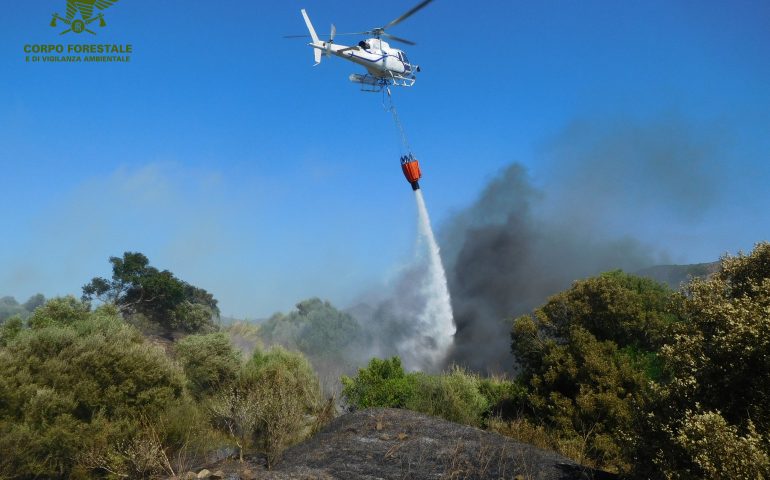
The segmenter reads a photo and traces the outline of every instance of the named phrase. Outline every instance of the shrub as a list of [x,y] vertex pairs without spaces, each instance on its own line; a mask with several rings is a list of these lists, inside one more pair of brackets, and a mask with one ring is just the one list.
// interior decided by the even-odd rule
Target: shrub
[[266,453],[269,466],[273,465],[287,447],[301,440],[312,432],[313,424],[309,425],[306,416],[316,416],[323,407],[319,382],[309,363],[301,353],[288,351],[280,347],[273,347],[265,352],[257,350],[244,368],[242,380],[258,393],[257,414],[259,421],[256,439]]
[[91,313],[73,298],[52,299],[36,311],[31,322],[36,328],[19,331],[0,351],[0,449],[3,453],[0,463],[0,476],[43,477],[62,477],[75,474],[78,468],[90,468],[80,464],[83,451],[105,451],[130,441],[141,428],[140,418],[155,420],[167,407],[183,398],[183,374],[165,355],[163,351],[146,343],[137,331],[123,323],[114,308],[103,308]]
[[675,439],[676,443],[684,449],[705,478],[770,478],[770,461],[761,435],[756,432],[753,423],[748,422],[745,435],[740,435],[737,428],[728,424],[719,412],[709,412],[698,414],[688,411]]
[[357,408],[383,407],[388,408],[405,408],[464,424],[480,426],[485,419],[507,402],[516,403],[520,402],[525,391],[521,386],[503,379],[483,379],[458,367],[454,367],[446,373],[435,375],[420,373],[405,373],[398,356],[387,359],[371,359],[367,367],[359,369],[355,377],[342,376],[343,389],[342,394],[350,405]]
[[635,409],[648,401],[650,380],[660,376],[657,353],[677,317],[670,312],[672,292],[655,282],[615,271],[575,283],[570,289],[554,296],[533,314],[516,318],[512,331],[512,349],[521,370],[520,379],[530,387],[527,403],[527,411],[563,442],[575,442],[575,451],[583,451],[592,463],[602,468],[618,471],[627,470],[636,452],[624,448],[629,438],[634,437]]
[[206,335],[191,335],[178,342],[174,347],[178,359],[184,370],[190,386],[190,391],[198,398],[211,394],[219,389],[227,388],[236,378],[240,369],[241,359],[240,352],[235,350],[229,340],[228,336],[223,333],[215,333]]
[[416,389],[407,401],[405,407],[412,410],[443,418],[447,420],[468,425],[480,426],[482,422],[482,417],[489,407],[489,401],[479,392],[480,380],[478,376],[468,372],[459,367],[453,367],[448,373],[437,375],[428,375],[422,374],[416,375]]
[[708,279],[691,281],[675,299],[674,306],[682,321],[673,325],[671,337],[661,349],[662,379],[654,391],[655,395],[640,412],[636,428],[642,435],[632,447],[638,457],[635,472],[638,477],[661,476],[684,479],[705,478],[760,478],[768,475],[767,467],[770,445],[766,437],[762,442],[754,426],[765,432],[770,424],[770,243],[759,243],[750,254],[722,258],[718,271]]
[[255,348],[264,348],[260,336],[260,325],[246,321],[233,323],[223,329],[229,335],[231,343],[237,348],[242,351],[247,355],[252,354]]
[[375,358],[371,359],[367,367],[359,369],[356,377],[341,376],[341,381],[343,385],[342,395],[346,398],[349,404],[358,408],[384,407],[397,408],[403,408],[414,394],[417,384],[416,376],[412,374],[406,374],[403,368],[399,357],[395,356],[389,359],[381,360]]
[[84,320],[88,317],[90,309],[88,304],[80,301],[73,296],[65,296],[51,299],[41,306],[36,309],[28,321],[28,325],[32,328],[41,328],[52,325],[69,325],[75,322]]
[[16,315],[7,319],[4,323],[0,324],[0,347],[7,345],[10,341],[14,339],[23,328],[24,323],[21,317]]
[[491,377],[479,378],[479,391],[485,398],[489,406],[488,410],[484,414],[485,419],[495,417],[505,420],[511,419],[518,416],[526,403],[527,391],[526,387],[518,382],[509,380],[502,377],[496,377]]
[[300,353],[287,351],[279,346],[266,351],[256,350],[250,360],[242,367],[239,377],[232,387],[215,395],[209,403],[209,407],[216,421],[228,431],[240,448],[242,457],[244,449],[250,447],[252,441],[265,453],[270,467],[276,462],[287,447],[303,439],[313,431],[318,422],[319,414],[323,412],[326,406],[321,397],[318,380],[309,363]]
[[170,314],[170,326],[175,330],[186,332],[204,334],[214,332],[218,330],[218,325],[213,322],[216,317],[215,311],[208,305],[190,302],[189,300],[185,300],[177,305]]

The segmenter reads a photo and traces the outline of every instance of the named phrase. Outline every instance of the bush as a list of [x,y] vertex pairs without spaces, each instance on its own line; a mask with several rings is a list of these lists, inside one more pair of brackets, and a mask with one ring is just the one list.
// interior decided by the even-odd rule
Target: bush
[[176,306],[171,313],[170,326],[175,330],[184,332],[204,334],[214,332],[218,330],[218,325],[213,322],[216,317],[215,313],[210,306],[185,300]]
[[0,347],[4,346],[14,339],[23,328],[24,323],[21,317],[16,315],[7,319],[4,323],[0,324]]
[[440,375],[431,375],[420,373],[405,373],[400,360],[397,356],[386,360],[372,359],[366,368],[361,368],[355,377],[342,376],[343,389],[342,394],[350,405],[357,408],[405,408],[464,424],[481,426],[485,419],[493,415],[500,415],[503,409],[512,410],[523,400],[526,390],[520,385],[502,378],[493,378],[483,379],[458,367]]
[[405,407],[412,410],[443,418],[447,420],[468,425],[481,426],[483,416],[489,407],[489,401],[479,392],[480,382],[479,377],[458,367],[454,367],[448,373],[437,375],[430,375],[420,374],[416,375],[416,389],[407,401]]
[[215,395],[209,403],[209,407],[219,425],[227,430],[239,446],[242,459],[243,451],[251,446],[252,442],[266,454],[269,468],[275,463],[287,447],[305,438],[317,428],[319,416],[327,406],[321,397],[319,382],[309,363],[300,353],[287,351],[280,347],[274,347],[267,351],[256,350],[250,360],[243,366],[238,379],[232,387]]
[[717,272],[708,279],[691,281],[675,299],[676,312],[684,320],[673,325],[670,340],[661,348],[662,380],[654,391],[655,395],[640,413],[636,430],[642,434],[632,449],[638,457],[635,474],[640,477],[661,476],[684,479],[707,478],[760,478],[768,475],[767,459],[770,454],[770,443],[754,430],[756,424],[765,433],[770,425],[770,243],[759,243],[750,254],[723,258]]
[[616,271],[575,283],[570,289],[554,296],[533,314],[516,318],[512,331],[512,349],[521,370],[520,379],[530,387],[526,411],[562,442],[574,442],[593,465],[616,471],[627,471],[635,453],[632,449],[625,449],[627,439],[634,436],[634,410],[648,401],[650,380],[660,376],[657,353],[677,317],[670,312],[672,292],[655,282]]
[[257,350],[244,368],[243,381],[258,393],[257,414],[259,421],[256,439],[267,455],[268,465],[272,466],[286,448],[308,436],[316,425],[308,424],[307,416],[317,416],[323,407],[319,382],[309,363],[302,354],[285,350],[280,347],[274,347],[265,352]]
[[43,477],[64,477],[92,467],[81,465],[83,451],[108,451],[128,442],[141,430],[141,419],[146,418],[151,425],[168,407],[183,399],[183,374],[159,348],[147,344],[136,330],[124,324],[113,307],[90,312],[72,297],[52,300],[37,309],[30,322],[35,328],[21,330],[0,349],[0,449],[3,453],[0,463],[0,476]]
[[519,416],[525,405],[528,392],[525,386],[518,382],[509,380],[502,377],[487,377],[485,378],[479,378],[479,391],[485,398],[489,406],[488,410],[484,414],[484,418],[490,418],[495,417],[504,420],[509,420]]
[[237,348],[242,351],[247,355],[251,354],[255,348],[263,348],[260,335],[260,325],[246,321],[240,321],[223,328],[229,336],[231,343]]
[[403,368],[399,357],[395,356],[389,359],[383,360],[372,358],[366,368],[359,369],[356,377],[341,376],[341,381],[343,385],[342,395],[350,405],[359,408],[386,407],[393,408],[404,408],[409,400],[414,396],[417,385],[417,380],[415,374],[406,374]]
[[760,478],[770,478],[770,461],[761,435],[757,433],[752,422],[748,422],[745,435],[740,435],[737,428],[728,424],[719,412],[709,412],[698,414],[688,411],[685,416],[683,423],[675,440],[706,478],[733,478],[737,479]]
[[189,383],[190,391],[198,398],[211,394],[220,389],[227,388],[237,377],[241,363],[241,357],[240,352],[235,350],[229,340],[228,336],[223,333],[215,333],[206,335],[191,335],[178,342],[174,347],[177,358],[184,370]]
[[89,316],[90,308],[88,304],[80,301],[73,296],[65,296],[51,299],[41,306],[36,309],[28,321],[28,325],[32,328],[41,328],[52,325],[69,325],[79,321],[85,320]]

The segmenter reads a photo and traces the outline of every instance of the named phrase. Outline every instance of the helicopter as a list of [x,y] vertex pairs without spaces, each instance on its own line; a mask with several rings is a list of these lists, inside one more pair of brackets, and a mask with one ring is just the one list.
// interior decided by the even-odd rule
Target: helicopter
[[[322,55],[329,57],[333,55],[351,61],[364,67],[368,73],[362,75],[354,73],[349,76],[350,81],[361,85],[362,90],[367,91],[378,92],[390,86],[410,87],[416,82],[416,73],[420,71],[420,66],[411,63],[404,51],[390,46],[382,37],[409,45],[416,45],[412,41],[392,35],[384,30],[395,26],[426,6],[434,0],[425,0],[382,27],[377,27],[368,31],[347,33],[336,33],[336,27],[332,23],[330,36],[327,41],[320,40],[313,26],[305,9],[300,10],[309,31],[309,36],[312,40],[308,45],[313,48],[315,67],[321,63]],[[341,35],[369,35],[373,37],[360,41],[357,45],[349,46],[334,43],[335,36]],[[291,35],[283,38],[292,38],[307,37],[308,35]]]

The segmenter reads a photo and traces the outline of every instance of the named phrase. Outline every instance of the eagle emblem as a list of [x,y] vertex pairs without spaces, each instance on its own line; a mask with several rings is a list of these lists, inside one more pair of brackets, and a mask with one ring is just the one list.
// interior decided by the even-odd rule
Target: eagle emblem
[[[65,18],[54,12],[50,25],[52,27],[57,27],[57,20],[65,23],[70,27],[60,33],[60,36],[70,32],[80,33],[87,32],[95,36],[96,33],[87,26],[98,19],[100,28],[106,26],[103,13],[100,12],[94,16],[94,7],[101,11],[111,6],[119,0],[67,0],[66,5],[66,13]],[[79,11],[80,18],[74,18]]]

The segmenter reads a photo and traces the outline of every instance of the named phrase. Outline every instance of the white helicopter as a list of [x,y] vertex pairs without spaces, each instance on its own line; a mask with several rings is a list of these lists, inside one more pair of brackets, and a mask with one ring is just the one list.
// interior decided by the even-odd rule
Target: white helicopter
[[[425,0],[384,26],[375,28],[369,31],[337,34],[336,28],[332,23],[329,41],[324,41],[319,39],[305,9],[300,10],[309,31],[312,42],[308,44],[314,49],[315,66],[321,63],[322,54],[328,57],[334,55],[358,64],[364,67],[368,73],[363,75],[354,73],[349,76],[349,81],[361,84],[362,90],[377,92],[390,85],[407,87],[412,86],[416,80],[415,72],[420,72],[420,67],[410,63],[404,51],[392,47],[380,37],[384,37],[410,45],[416,45],[412,41],[389,34],[385,30],[394,26],[406,19],[433,1]],[[334,44],[335,35],[370,35],[374,36],[361,41],[356,45],[350,46]],[[291,35],[284,38],[308,37],[306,35]]]

